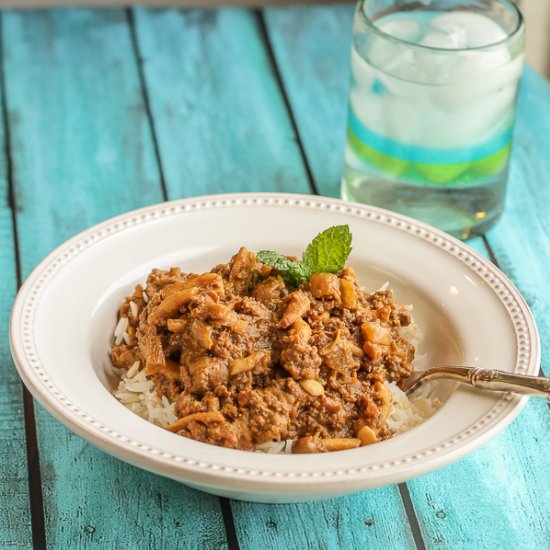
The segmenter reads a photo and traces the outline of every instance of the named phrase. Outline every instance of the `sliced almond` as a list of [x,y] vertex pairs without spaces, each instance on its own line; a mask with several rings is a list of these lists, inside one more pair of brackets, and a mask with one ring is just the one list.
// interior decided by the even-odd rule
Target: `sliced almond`
[[224,291],[223,280],[219,274],[208,272],[194,277],[193,277],[186,281],[178,282],[169,285],[163,288],[161,292],[163,299],[170,295],[193,287],[212,288],[220,296],[224,296]]
[[153,324],[160,324],[160,322],[168,318],[172,318],[179,312],[180,308],[192,301],[198,292],[198,287],[193,287],[187,289],[181,290],[168,295],[150,314],[149,319]]
[[363,446],[378,442],[378,439],[374,431],[370,427],[365,425],[358,431],[357,436],[361,443],[361,446]]
[[179,419],[172,424],[166,427],[167,431],[176,432],[186,427],[190,423],[195,421],[207,424],[208,423],[219,423],[224,422],[225,418],[224,418],[223,414],[218,411],[211,411],[205,412],[194,413]]
[[236,359],[231,362],[229,366],[229,371],[231,375],[235,375],[243,372],[247,372],[253,369],[258,363],[264,359],[266,353],[262,351],[257,351],[259,352],[254,352],[246,357]]
[[324,450],[329,452],[352,449],[361,446],[361,440],[357,438],[328,438],[326,439],[321,439],[319,442],[321,446]]
[[319,396],[324,395],[325,391],[323,385],[319,381],[311,379],[307,379],[302,381],[301,379],[300,384],[304,390],[309,394],[315,397]]

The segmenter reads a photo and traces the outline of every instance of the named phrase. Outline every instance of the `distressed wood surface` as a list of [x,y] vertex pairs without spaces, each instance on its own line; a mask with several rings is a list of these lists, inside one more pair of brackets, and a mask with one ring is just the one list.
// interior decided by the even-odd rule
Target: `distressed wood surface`
[[[5,14],[3,20],[8,112],[12,139],[14,181],[19,209],[17,213],[20,252],[24,275],[52,248],[75,233],[109,216],[163,199],[157,167],[125,11],[103,11],[73,10]],[[176,548],[183,540],[189,548],[225,547],[226,542],[218,499],[132,467],[106,455],[67,430],[39,408],[37,420],[47,539],[49,548],[155,548],[160,542],[168,548]]]
[[[409,489],[427,547],[468,548],[499,547],[499,542],[514,541],[515,547],[540,548],[548,539],[548,510],[550,506],[550,477],[548,469],[550,426],[547,407],[540,403],[531,403],[505,434],[473,455],[448,468],[409,482]],[[322,173],[319,187],[327,194],[338,194],[344,138],[346,90],[337,86],[324,86],[324,82],[337,82],[348,78],[350,39],[349,27],[354,9],[348,5],[335,8],[274,8],[267,11],[268,28],[308,159],[313,173]],[[528,68],[522,83],[519,105],[506,213],[500,223],[489,234],[488,239],[496,260],[504,271],[524,293],[537,318],[544,347],[548,348],[550,335],[550,295],[546,272],[550,254],[548,225],[549,189],[550,164],[547,138],[550,125],[550,91],[547,84]],[[318,43],[331,44],[333,49],[323,66],[322,78],[314,76],[321,61],[312,49]],[[468,243],[486,256],[490,253],[479,238]],[[324,131],[313,130],[320,120],[324,121]],[[519,518],[532,528],[525,531]],[[332,11],[338,13],[327,25]],[[291,30],[301,28],[300,35]],[[446,508],[452,512],[448,518]],[[307,82],[302,75],[309,75]]]
[[329,7],[295,7],[286,9],[270,8],[265,10],[266,25],[289,100],[319,193],[323,195],[339,197],[343,163],[349,78],[349,63],[354,6],[350,4]]
[[469,457],[436,472],[418,478],[408,483],[427,547],[453,550],[457,548],[477,550],[482,548],[517,549],[546,549],[550,540],[550,467],[548,448],[550,437],[550,422],[547,404],[542,400],[531,399],[520,415],[503,433]]
[[[267,30],[288,99],[317,189],[321,195],[340,197],[340,183],[343,169],[348,90],[350,77],[349,60],[351,49],[351,31],[355,6],[349,3],[341,5],[328,7],[317,6],[311,7],[269,8],[264,11]],[[480,237],[469,241],[470,245],[480,252],[486,254],[486,249]]]
[[245,191],[291,191],[308,193],[309,187],[289,119],[274,79],[254,15],[246,10],[226,9],[212,11],[152,10],[138,9],[135,13],[136,33],[158,142],[161,161],[170,198],[213,193]]
[[[343,148],[352,7],[266,9],[267,49],[258,16],[244,10],[192,11],[136,9],[130,19],[124,11],[65,10],[5,13],[3,19],[8,115],[16,196],[19,249],[24,275],[52,248],[76,232],[114,214],[163,199],[163,182],[170,198],[225,191],[268,190],[308,192],[307,171],[296,141],[300,137],[315,186],[324,194],[338,196]],[[96,450],[39,410],[37,418],[48,545],[52,548],[221,548],[234,545],[226,538],[218,499],[127,465]],[[543,548],[549,539],[550,477],[547,446],[550,439],[547,406],[533,401],[505,433],[467,459],[407,483],[427,548]],[[521,98],[506,217],[487,237],[498,262],[523,291],[536,313],[545,350],[549,347],[548,286],[543,272],[548,259],[548,226],[541,205],[548,204],[547,114],[550,107],[550,92],[541,80],[527,71]],[[242,548],[414,548],[415,541],[398,488],[393,486],[322,502],[299,505],[261,505],[231,501],[236,536]],[[21,440],[18,446],[0,448],[0,460],[13,451],[22,457],[0,481],[12,510],[0,505],[0,547],[15,539],[19,547],[30,547],[25,464]],[[6,206],[0,209],[0,255],[1,274],[10,273],[1,305],[14,293],[13,243]],[[0,443],[10,436],[3,428],[21,422],[20,398],[6,405],[4,395],[15,382],[8,363],[12,379],[0,386]],[[271,46],[291,109],[289,115],[270,60]],[[486,244],[479,238],[470,244],[487,256]],[[16,479],[14,495],[3,487]],[[300,134],[293,133],[292,118]]]
[[9,316],[17,286],[15,246],[7,176],[7,160],[5,154],[5,142],[4,125],[0,121],[0,314],[0,493],[0,547],[4,548],[29,547],[31,543],[31,525],[29,513],[30,509],[25,441],[25,430],[22,387],[11,358],[8,341],[8,330]]
[[499,223],[486,236],[502,270],[512,279],[528,302],[532,310],[538,326],[542,345],[542,371],[550,377],[550,285],[548,274],[550,263],[550,147],[548,140],[550,133],[550,83],[528,68],[524,75],[518,105],[518,112],[505,211]]
[[343,548],[362,548],[386,550],[390,548],[415,548],[414,540],[397,487],[391,486],[320,502],[286,505],[263,505],[232,501],[232,508],[235,518],[236,529],[242,550],[269,549],[300,549],[321,550]]

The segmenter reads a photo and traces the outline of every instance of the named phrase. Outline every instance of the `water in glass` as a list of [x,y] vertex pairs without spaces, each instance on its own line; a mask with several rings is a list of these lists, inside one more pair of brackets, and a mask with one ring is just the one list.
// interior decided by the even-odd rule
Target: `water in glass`
[[494,222],[502,212],[514,120],[517,87],[522,65],[523,37],[509,41],[510,31],[494,15],[466,10],[439,11],[435,9],[413,9],[385,14],[370,22],[365,12],[368,2],[360,2],[356,16],[352,52],[348,124],[342,194],[344,198],[385,207],[426,221],[462,238],[481,232]]

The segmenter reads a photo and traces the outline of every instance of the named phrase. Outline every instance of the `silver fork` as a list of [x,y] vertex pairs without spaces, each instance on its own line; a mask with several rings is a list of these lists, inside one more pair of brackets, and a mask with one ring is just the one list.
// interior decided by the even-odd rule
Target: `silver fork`
[[403,391],[410,395],[421,383],[438,379],[446,379],[461,382],[484,390],[505,392],[506,391],[550,399],[550,377],[544,377],[513,374],[497,370],[491,370],[461,366],[441,366],[414,373],[404,381]]

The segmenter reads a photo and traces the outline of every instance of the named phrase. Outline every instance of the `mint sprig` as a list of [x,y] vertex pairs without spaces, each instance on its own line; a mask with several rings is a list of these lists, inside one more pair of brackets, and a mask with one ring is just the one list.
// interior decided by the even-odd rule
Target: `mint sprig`
[[257,259],[263,263],[276,268],[281,275],[286,284],[301,284],[307,280],[309,276],[304,271],[300,262],[296,262],[276,252],[268,251],[261,251],[256,254]]
[[278,270],[286,284],[298,286],[306,281],[315,273],[322,272],[337,273],[342,270],[351,251],[351,243],[352,237],[348,225],[340,225],[331,227],[317,235],[305,250],[300,261],[294,261],[276,252],[264,250],[258,252],[256,256],[258,260]]

